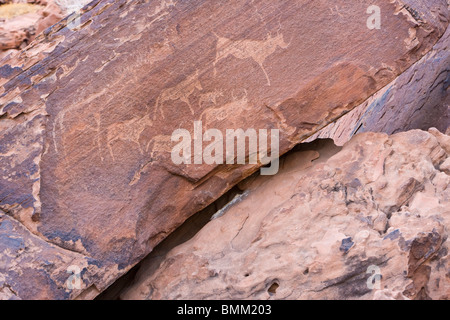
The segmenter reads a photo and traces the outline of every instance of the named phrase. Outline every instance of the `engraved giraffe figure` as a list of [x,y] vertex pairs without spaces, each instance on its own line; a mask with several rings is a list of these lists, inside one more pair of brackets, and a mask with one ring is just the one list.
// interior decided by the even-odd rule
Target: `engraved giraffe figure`
[[143,131],[148,127],[153,126],[153,122],[150,118],[150,114],[146,114],[144,117],[140,118],[137,117],[123,122],[110,125],[107,130],[107,144],[110,154],[114,161],[115,161],[112,145],[114,142],[119,140],[133,142],[138,144],[140,153],[143,155],[144,151],[139,140]]
[[216,34],[215,35],[218,39],[216,47],[216,58],[214,64],[214,74],[216,75],[217,72],[216,67],[217,63],[231,55],[239,59],[243,59],[252,58],[261,68],[264,73],[267,80],[267,85],[271,85],[269,77],[264,67],[264,63],[267,58],[275,52],[277,48],[287,49],[291,43],[285,43],[283,35],[278,32],[276,36],[273,37],[270,33],[267,36],[266,40],[261,41],[253,40],[240,40],[234,41],[227,38],[221,37]]
[[189,100],[190,96],[193,94],[196,89],[200,91],[204,89],[203,88],[199,80],[199,71],[197,71],[175,86],[167,89],[163,90],[159,96],[156,102],[155,111],[153,120],[156,120],[157,113],[159,109],[163,118],[165,118],[162,106],[165,102],[173,100],[180,100],[188,105],[190,110],[193,115],[195,114],[194,110]]

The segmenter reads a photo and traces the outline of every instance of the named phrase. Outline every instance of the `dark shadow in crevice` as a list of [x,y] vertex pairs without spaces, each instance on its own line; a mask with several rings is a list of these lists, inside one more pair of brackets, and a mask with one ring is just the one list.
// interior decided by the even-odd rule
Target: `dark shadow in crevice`
[[[147,278],[154,273],[165,259],[166,255],[174,248],[190,240],[209,222],[218,214],[224,214],[227,208],[235,204],[237,195],[241,195],[241,198],[246,196],[245,185],[245,181],[250,182],[254,179],[259,176],[259,170],[233,188],[205,209],[195,214],[187,220],[158,245],[154,249],[150,254],[123,276],[117,280],[107,289],[96,298],[96,300],[121,300],[120,296],[141,279]],[[343,147],[336,147],[332,139],[318,139],[309,143],[302,143],[298,145],[281,157],[281,163],[292,153],[312,150],[320,152],[320,156],[313,162],[318,163],[326,161],[332,156],[340,151]],[[272,289],[276,290],[277,282]]]
[[154,249],[151,253],[128,272],[116,281],[107,289],[95,298],[95,300],[120,300],[120,296],[122,292],[134,284],[136,280],[140,278],[143,272],[145,275],[152,274],[156,270],[164,259],[168,252],[191,239],[206,225],[217,212],[223,208],[234,199],[236,195],[242,194],[242,192],[238,187],[234,187],[219,199],[203,210],[195,214],[187,220],[158,245]]

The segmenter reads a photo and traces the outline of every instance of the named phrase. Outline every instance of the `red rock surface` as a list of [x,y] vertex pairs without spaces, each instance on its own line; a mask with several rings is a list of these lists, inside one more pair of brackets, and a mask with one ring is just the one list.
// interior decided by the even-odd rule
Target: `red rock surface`
[[[395,78],[430,50],[448,26],[448,4],[442,0],[417,1],[405,8],[400,1],[360,1],[356,3],[320,1],[283,2],[239,0],[226,5],[211,1],[109,1],[92,1],[84,10],[77,28],[67,28],[68,18],[46,30],[18,55],[4,60],[0,70],[0,182],[1,236],[5,238],[3,253],[7,258],[0,268],[1,289],[16,298],[89,298],[102,291],[144,257],[163,239],[193,214],[206,207],[239,182],[259,169],[259,165],[203,165],[177,166],[170,161],[170,136],[175,129],[184,128],[192,131],[194,120],[202,120],[204,128],[229,129],[280,129],[280,152],[284,153],[315,132],[361,103]],[[379,30],[369,30],[366,25],[368,5],[380,5],[383,13],[383,27]],[[83,281],[80,289],[71,290],[66,286],[67,270],[73,264],[82,269]],[[36,259],[30,252],[45,252],[46,260]],[[29,289],[32,282],[41,288],[38,292]]]
[[[190,240],[174,248],[163,256],[156,252],[144,260],[135,278],[128,281],[132,285],[121,292],[120,299],[234,299],[437,299],[449,300],[450,296],[450,281],[448,274],[450,264],[448,232],[450,224],[450,136],[446,136],[434,129],[430,133],[418,130],[388,136],[381,133],[365,133],[356,135],[342,149],[325,140],[303,145],[283,159],[281,172],[273,177],[255,177],[240,185],[243,192],[241,198],[204,227]],[[377,280],[372,271],[382,277]]]
[[29,44],[40,34],[46,29],[59,22],[66,14],[70,14],[74,8],[79,8],[90,1],[86,0],[29,0],[16,0],[3,2],[7,4],[16,3],[26,3],[37,6],[36,11],[30,13],[19,15],[9,19],[2,19],[0,15],[0,60],[10,54],[13,55],[18,54],[19,50],[23,49]]
[[308,141],[312,141],[318,138],[332,138],[337,145],[342,145],[350,139],[354,134],[362,132],[382,132],[390,134],[415,129],[427,130],[433,126],[444,132],[450,129],[450,94],[449,90],[450,76],[450,27],[446,32],[431,51],[395,80],[362,104],[338,120],[311,137]]
[[62,12],[58,5],[52,1],[40,2],[37,11],[13,17],[14,18],[6,19],[2,24],[0,21],[0,50],[19,49],[25,48],[35,37],[39,33],[62,19]]

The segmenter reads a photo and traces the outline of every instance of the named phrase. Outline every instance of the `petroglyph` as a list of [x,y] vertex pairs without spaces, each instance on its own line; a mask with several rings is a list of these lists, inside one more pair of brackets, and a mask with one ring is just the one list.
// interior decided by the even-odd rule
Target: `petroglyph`
[[171,136],[161,135],[157,135],[152,138],[147,144],[145,152],[148,153],[151,145],[152,147],[150,153],[149,161],[141,165],[139,169],[135,172],[133,177],[131,181],[129,182],[129,186],[132,186],[136,184],[140,181],[142,173],[148,170],[151,165],[156,162],[158,158],[162,155],[163,156],[170,157],[170,152],[171,154],[173,142],[171,140]]
[[[227,121],[227,119],[234,119],[234,121],[239,121],[239,117],[235,116],[239,114],[244,114],[248,112],[251,108],[248,101],[247,93],[245,90],[245,95],[241,98],[237,99],[220,107],[216,108],[211,107],[207,109],[201,114],[200,119],[202,120],[206,127],[215,122],[220,122]],[[230,128],[231,127],[227,124]]]
[[60,111],[55,120],[53,124],[52,134],[54,147],[57,154],[59,152],[58,148],[57,137],[57,131],[63,132],[65,129],[64,123],[66,114],[70,114],[70,113],[87,105],[91,103],[97,99],[103,96],[107,90],[106,87],[99,92],[95,94],[89,96],[83,100],[78,102],[74,103]]
[[[70,141],[72,141],[74,137],[88,136],[91,137],[93,132],[92,143],[93,148],[92,150],[96,149],[98,152],[101,161],[103,162],[104,160],[102,148],[103,147],[102,140],[102,129],[101,112],[95,112],[85,116],[87,117],[76,122],[72,122],[70,127],[65,129],[64,134],[60,136],[61,142],[63,147],[68,146],[70,147]],[[87,152],[90,152],[91,150],[87,148]]]
[[216,58],[214,64],[214,72],[215,76],[217,73],[216,64],[231,55],[238,59],[245,59],[252,58],[261,68],[264,73],[267,80],[267,85],[271,85],[270,79],[264,67],[265,60],[276,51],[278,47],[282,49],[287,49],[290,45],[284,41],[283,34],[278,32],[274,37],[269,33],[265,41],[249,40],[238,40],[234,41],[227,38],[221,37],[214,33],[218,39],[216,47]]
[[114,161],[115,161],[113,150],[113,143],[117,141],[126,141],[135,143],[138,145],[140,153],[143,155],[144,151],[141,145],[140,138],[142,133],[147,127],[151,127],[153,125],[153,121],[150,118],[149,113],[142,118],[136,117],[130,120],[110,125],[107,130],[107,144],[110,154]]
[[223,91],[221,90],[219,90],[215,89],[217,90],[203,94],[200,95],[199,104],[200,108],[204,107],[203,106],[203,104],[208,103],[212,104],[217,105],[217,99],[224,96]]
[[204,89],[203,88],[199,80],[199,74],[198,69],[195,73],[189,76],[184,80],[175,86],[162,91],[156,102],[154,116],[155,121],[159,109],[164,120],[165,117],[163,109],[163,105],[165,102],[179,100],[187,104],[193,116],[195,112],[189,100],[190,96],[193,94],[196,89],[200,91]]
[[164,154],[164,153],[169,156],[172,149],[173,141],[172,143],[171,136],[169,135],[157,135],[152,138],[148,143],[146,149],[147,153],[149,150],[151,145],[153,144],[150,154],[151,159],[155,158],[157,154]]

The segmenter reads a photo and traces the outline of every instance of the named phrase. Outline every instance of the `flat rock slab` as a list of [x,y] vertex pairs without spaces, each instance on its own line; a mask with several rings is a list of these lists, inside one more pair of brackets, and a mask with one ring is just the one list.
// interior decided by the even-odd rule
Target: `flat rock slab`
[[[260,165],[175,165],[171,160],[171,135],[175,129],[182,128],[193,131],[193,121],[201,120],[205,129],[279,129],[281,154],[364,101],[428,52],[448,26],[448,4],[443,0],[401,1],[371,0],[354,2],[342,1],[203,1],[145,1],[92,1],[83,11],[81,18],[73,16],[49,29],[17,57],[4,61],[0,73],[0,206],[3,221],[14,220],[25,228],[20,232],[23,243],[38,237],[42,245],[38,251],[46,251],[46,242],[56,250],[45,262],[24,254],[31,247],[6,247],[1,255],[15,255],[20,262],[13,271],[8,263],[0,265],[2,288],[18,298],[89,298],[99,293],[149,253],[153,247],[190,216],[204,208],[237,183],[257,170]],[[26,263],[43,274],[38,294],[28,290],[28,279],[22,276]],[[381,15],[381,29],[368,29],[368,7],[378,5]],[[74,265],[82,268],[80,288],[69,289],[66,282]],[[71,258],[74,253],[82,256],[83,263]]]

